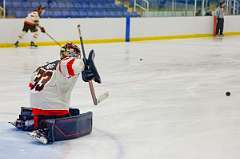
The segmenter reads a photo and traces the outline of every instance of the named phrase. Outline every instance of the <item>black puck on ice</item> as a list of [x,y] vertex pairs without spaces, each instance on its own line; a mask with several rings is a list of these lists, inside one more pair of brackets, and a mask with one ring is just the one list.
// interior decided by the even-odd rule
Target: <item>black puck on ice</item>
[[230,96],[231,94],[231,93],[227,91],[225,94],[226,96]]
[[142,61],[144,59],[141,58],[138,60]]

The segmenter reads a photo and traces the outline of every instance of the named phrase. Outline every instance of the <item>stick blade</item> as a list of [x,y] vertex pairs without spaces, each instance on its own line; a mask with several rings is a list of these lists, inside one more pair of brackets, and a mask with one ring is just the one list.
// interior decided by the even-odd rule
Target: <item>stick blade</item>
[[109,97],[109,92],[106,92],[104,93],[97,98],[97,104],[101,103],[103,101]]

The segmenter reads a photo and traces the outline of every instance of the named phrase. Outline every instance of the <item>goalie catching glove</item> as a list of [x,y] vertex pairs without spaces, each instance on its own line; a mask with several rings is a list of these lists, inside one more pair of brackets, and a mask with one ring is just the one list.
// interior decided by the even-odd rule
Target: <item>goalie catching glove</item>
[[101,83],[101,79],[99,74],[98,73],[97,69],[94,63],[94,59],[95,55],[94,50],[91,50],[89,54],[88,59],[87,58],[84,62],[85,64],[85,68],[82,72],[82,77],[83,81],[88,82],[91,80],[93,80],[98,83]]

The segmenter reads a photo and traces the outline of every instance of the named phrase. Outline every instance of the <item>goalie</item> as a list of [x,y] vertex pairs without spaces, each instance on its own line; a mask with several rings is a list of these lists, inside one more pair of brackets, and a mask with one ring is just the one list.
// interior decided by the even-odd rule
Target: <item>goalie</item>
[[89,65],[88,63],[84,64],[80,50],[77,46],[71,43],[67,43],[60,49],[60,59],[40,67],[34,72],[29,87],[31,91],[30,98],[31,108],[21,107],[21,113],[18,119],[12,124],[19,129],[26,131],[32,131],[29,134],[43,144],[47,144],[56,141],[70,139],[89,134],[92,130],[92,112],[80,114],[79,109],[73,108],[69,108],[70,98],[72,90],[81,72],[84,81],[87,82],[93,80],[100,83],[101,81],[94,64],[92,56],[91,56],[86,60],[91,62],[94,65]]

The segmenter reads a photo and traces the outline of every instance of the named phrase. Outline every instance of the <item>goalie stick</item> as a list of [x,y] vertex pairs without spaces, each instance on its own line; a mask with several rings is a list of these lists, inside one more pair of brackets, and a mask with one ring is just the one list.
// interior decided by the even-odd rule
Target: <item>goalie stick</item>
[[[90,91],[94,105],[97,105],[104,100],[109,96],[109,92],[106,92],[101,95],[97,98],[95,92],[95,90],[91,79],[90,81],[88,81]],[[80,42],[83,55],[83,60],[86,65],[86,63],[87,61],[84,47],[83,43],[83,39],[81,34],[80,25],[77,25],[79,34]]]
[[96,105],[103,101],[104,100],[109,97],[109,92],[108,91],[104,93],[97,97],[99,98],[96,98],[97,102],[97,104]]
[[97,97],[96,98],[95,92],[92,81],[89,81],[89,86],[90,90],[94,105],[97,105],[104,100],[109,97],[109,92],[106,92]]

